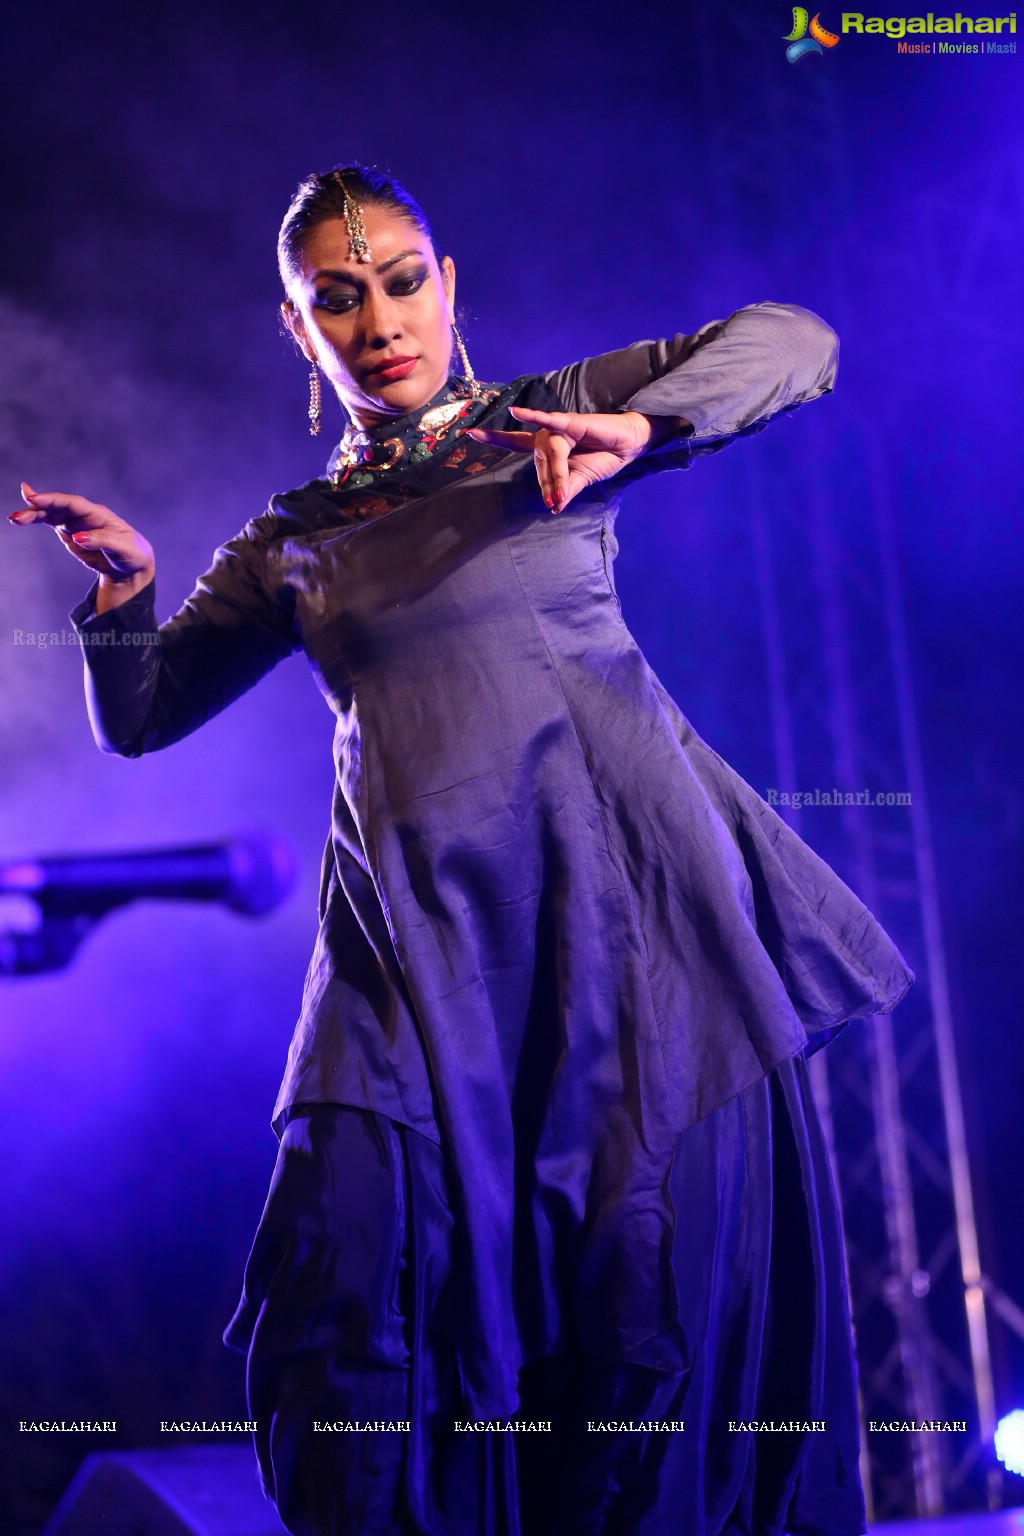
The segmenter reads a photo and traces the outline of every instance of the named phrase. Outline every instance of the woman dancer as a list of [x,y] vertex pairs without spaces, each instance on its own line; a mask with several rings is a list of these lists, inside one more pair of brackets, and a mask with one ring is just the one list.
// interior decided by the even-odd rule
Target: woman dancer
[[302,183],[279,234],[284,320],[310,366],[310,423],[319,431],[321,378],[335,390],[349,422],[323,476],[281,496],[220,549],[178,613],[156,624],[153,548],[133,525],[77,494],[26,492],[17,523],[47,522],[97,579],[71,617],[82,636],[157,634],[158,644],[85,644],[90,717],[101,748],[132,757],[176,743],[301,648],[336,719],[334,811],[322,867],[317,938],[274,1117],[278,1161],[225,1342],[247,1353],[247,1398],[263,1485],[295,1536],[414,1532],[475,1536],[783,1536],[854,1536],[864,1530],[854,1376],[840,1224],[805,1058],[850,1020],[892,1009],[914,978],[894,945],[851,891],[696,734],[654,676],[623,621],[614,588],[615,513],[629,482],[713,452],[831,390],[838,360],[835,333],[801,306],[760,302],[672,339],[639,343],[504,385],[476,381],[455,325],[455,265],[436,250],[423,210],[396,181],[351,165]]

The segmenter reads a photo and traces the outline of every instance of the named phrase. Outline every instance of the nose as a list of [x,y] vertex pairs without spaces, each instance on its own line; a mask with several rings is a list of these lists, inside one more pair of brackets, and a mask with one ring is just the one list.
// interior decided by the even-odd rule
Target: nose
[[364,324],[367,344],[371,347],[384,347],[401,335],[401,327],[398,308],[394,302],[384,291],[371,289],[367,293],[364,305]]

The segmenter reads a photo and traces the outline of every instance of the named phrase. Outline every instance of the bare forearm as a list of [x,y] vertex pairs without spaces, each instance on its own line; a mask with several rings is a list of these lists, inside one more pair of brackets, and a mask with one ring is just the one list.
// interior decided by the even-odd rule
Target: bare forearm
[[651,451],[670,439],[693,430],[692,424],[685,417],[673,416],[650,415],[642,412],[623,413],[635,415],[646,424],[649,435],[644,451]]
[[144,589],[155,577],[155,566],[147,570],[134,573],[130,576],[118,579],[100,576],[95,599],[95,614],[102,614],[120,605]]

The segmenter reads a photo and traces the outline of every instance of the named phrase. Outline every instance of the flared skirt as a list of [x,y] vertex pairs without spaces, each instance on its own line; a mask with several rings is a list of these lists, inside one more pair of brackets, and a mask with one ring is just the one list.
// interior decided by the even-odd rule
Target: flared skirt
[[860,1476],[856,1380],[841,1228],[825,1143],[803,1055],[795,1056],[677,1136],[665,1177],[675,1217],[672,1263],[684,1342],[682,1370],[663,1370],[610,1356],[601,1338],[568,1336],[560,1353],[527,1361],[520,1374],[520,1410],[509,1420],[470,1421],[461,1400],[459,1234],[451,1210],[444,1150],[400,1122],[367,1110],[335,1104],[299,1105],[284,1128],[267,1200],[246,1267],[241,1301],[223,1336],[227,1346],[247,1354],[247,1398],[262,1486],[294,1536],[813,1536],[859,1536],[867,1529]]

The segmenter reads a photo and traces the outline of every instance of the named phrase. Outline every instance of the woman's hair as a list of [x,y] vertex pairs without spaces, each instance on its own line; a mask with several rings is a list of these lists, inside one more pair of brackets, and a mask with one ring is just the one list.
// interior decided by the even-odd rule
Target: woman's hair
[[376,170],[359,165],[337,166],[328,173],[310,175],[298,187],[282,223],[277,246],[279,271],[286,293],[297,274],[300,253],[305,235],[313,227],[329,219],[345,217],[345,187],[356,202],[390,208],[403,215],[429,240],[438,264],[441,256],[426,217],[417,201],[398,181]]

